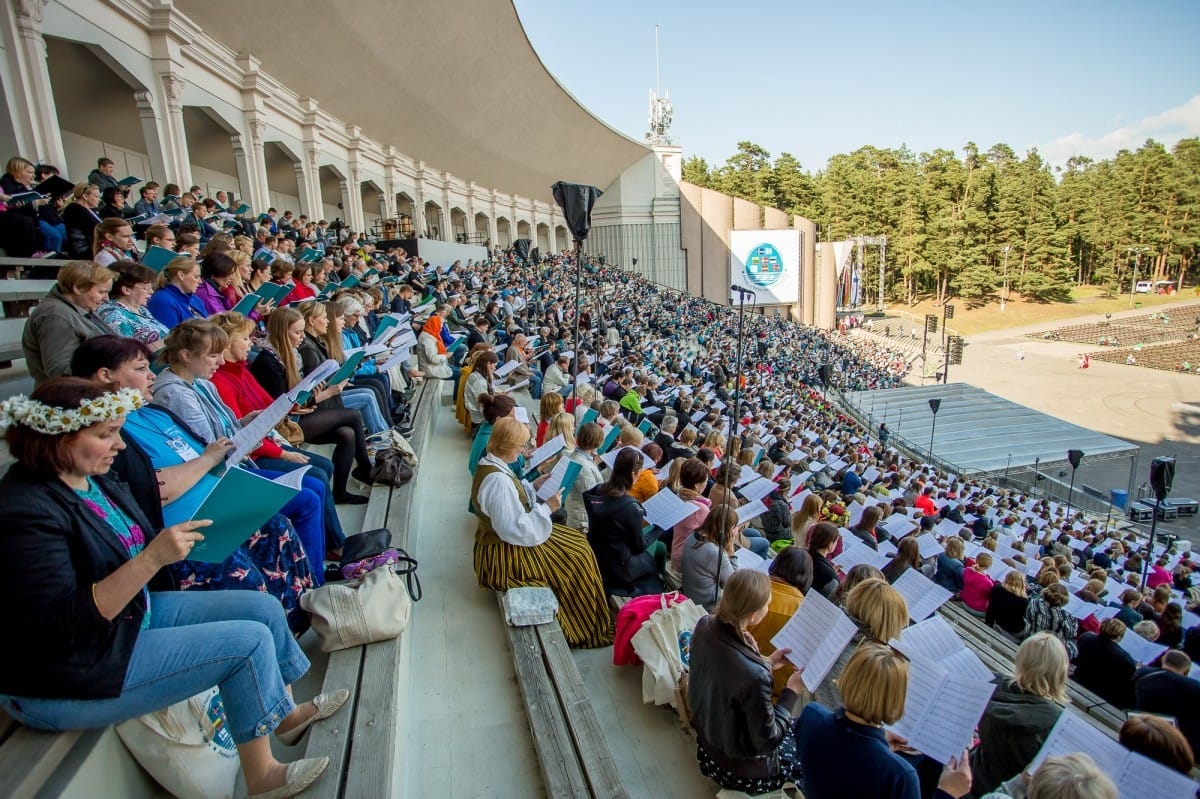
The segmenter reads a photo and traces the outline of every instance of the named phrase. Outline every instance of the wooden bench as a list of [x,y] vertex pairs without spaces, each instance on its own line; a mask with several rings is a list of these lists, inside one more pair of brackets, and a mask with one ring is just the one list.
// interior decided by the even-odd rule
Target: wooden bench
[[14,360],[24,358],[24,353],[21,342],[25,324],[25,319],[17,318],[0,319],[0,368],[10,368]]
[[0,279],[33,278],[55,278],[59,269],[71,261],[67,259],[44,259],[5,257],[0,256]]
[[[314,725],[306,742],[305,757],[329,756],[329,770],[304,794],[315,799],[341,797],[364,799],[396,795],[395,755],[402,689],[399,685],[403,640],[402,634],[399,638],[331,653],[323,682],[323,692],[347,687],[351,694],[348,706],[329,720]],[[368,530],[385,527],[392,531],[392,546],[408,550],[409,521],[414,502],[414,482],[402,487],[376,486],[372,489],[363,528]],[[426,381],[412,399],[414,431],[410,442],[418,455],[428,451],[439,392]]]
[[40,302],[55,285],[55,280],[0,280],[0,304],[3,308],[5,318],[12,319],[28,316],[30,310]]
[[[565,638],[557,621],[546,624],[521,627],[506,626],[507,635],[534,745],[548,796],[554,799],[617,799],[629,796]],[[497,592],[498,601],[503,593]]]

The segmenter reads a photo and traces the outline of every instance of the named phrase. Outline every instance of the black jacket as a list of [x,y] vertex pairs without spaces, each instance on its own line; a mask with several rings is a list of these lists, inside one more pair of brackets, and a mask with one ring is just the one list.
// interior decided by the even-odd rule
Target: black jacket
[[792,734],[792,714],[797,696],[789,689],[783,689],[776,704],[772,702],[772,675],[767,661],[745,641],[735,628],[712,614],[698,621],[691,643],[688,697],[699,742],[709,753],[721,756],[723,765],[737,773],[748,775],[760,774],[785,737]]
[[1013,635],[1020,635],[1025,629],[1025,613],[1028,603],[1028,598],[1018,596],[1005,589],[1001,583],[997,582],[991,589],[985,620],[987,625],[996,626]]
[[1200,753],[1200,682],[1162,668],[1142,667],[1136,671],[1132,681],[1136,710],[1172,716],[1176,719],[1180,730],[1187,739],[1194,753]]
[[[307,375],[330,357],[325,343],[306,332],[303,340],[297,349],[301,359],[300,370],[302,374]],[[323,409],[344,407],[344,402],[339,394],[320,402],[317,407]]]
[[808,550],[813,563],[813,576],[812,589],[817,591],[827,598],[831,598],[838,588],[839,582],[836,569],[826,557],[814,551]]
[[78,259],[90,259],[92,256],[95,227],[99,224],[100,219],[96,213],[78,203],[70,203],[63,209],[62,216],[67,232],[65,247],[69,256]]
[[[0,540],[0,598],[6,610],[8,639],[20,643],[20,654],[0,659],[0,693],[24,697],[97,699],[119,697],[146,606],[140,591],[112,622],[102,617],[95,606],[91,586],[108,576],[131,558],[115,533],[87,508],[81,498],[61,481],[15,463],[0,481],[0,517],[6,521]],[[156,532],[122,482],[107,475],[94,478],[107,496],[143,530],[148,543]],[[152,580],[150,590],[169,590],[172,582],[163,571]]]
[[583,493],[583,500],[588,519],[588,540],[595,554],[602,579],[608,593],[623,596],[660,592],[662,588],[653,556],[647,552],[644,532],[645,516],[641,504],[630,495],[612,496],[597,492],[603,483]]
[[[1096,693],[1106,701],[1121,709],[1131,709],[1134,703],[1132,679],[1137,667],[1134,659],[1117,644],[1096,633],[1088,632],[1079,637],[1077,644],[1078,650],[1074,679],[1084,687]],[[1130,631],[1126,634],[1136,634]]]
[[1057,720],[1062,709],[1054,701],[1025,692],[1005,676],[997,676],[993,681],[997,687],[979,723],[979,745],[970,753],[970,763],[973,776],[970,796],[979,797],[995,789],[1003,782],[1018,774],[1029,765]]

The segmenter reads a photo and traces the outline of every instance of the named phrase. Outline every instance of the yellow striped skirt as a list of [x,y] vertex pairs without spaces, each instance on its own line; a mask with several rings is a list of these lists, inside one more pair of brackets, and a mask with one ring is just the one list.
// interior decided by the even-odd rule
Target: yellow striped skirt
[[557,618],[566,640],[572,647],[593,648],[608,646],[613,642],[612,618],[594,554],[585,536],[578,531],[556,523],[548,540],[538,546],[520,546],[506,543],[493,533],[477,531],[474,548],[474,567],[481,587],[502,590],[518,587],[549,587],[556,595],[559,605]]

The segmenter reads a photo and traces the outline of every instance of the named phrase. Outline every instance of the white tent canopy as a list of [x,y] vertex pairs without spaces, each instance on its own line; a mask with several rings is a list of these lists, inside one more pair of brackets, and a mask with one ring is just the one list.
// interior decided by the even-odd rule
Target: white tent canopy
[[[1082,450],[1085,462],[1136,456],[1139,448],[1131,443],[1078,426],[1039,412],[966,384],[947,384],[846,393],[846,398],[863,416],[886,422],[894,440],[903,439],[919,453],[927,453],[933,432],[933,457],[954,467],[962,474],[993,474],[1035,465],[1035,460],[1042,469],[1066,465],[1068,449]],[[929,402],[933,398],[942,399],[935,425]]]

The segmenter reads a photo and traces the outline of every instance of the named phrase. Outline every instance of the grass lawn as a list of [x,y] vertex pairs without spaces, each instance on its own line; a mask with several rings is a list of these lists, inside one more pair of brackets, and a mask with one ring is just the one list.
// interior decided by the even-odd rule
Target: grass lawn
[[[1073,289],[1071,302],[1049,303],[1029,302],[1015,296],[1008,301],[1006,308],[1002,313],[998,301],[969,310],[963,300],[951,300],[955,313],[954,318],[948,322],[948,326],[963,336],[1007,328],[1044,323],[1049,327],[1056,321],[1091,314],[1114,313],[1139,309],[1149,309],[1169,303],[1197,298],[1190,288],[1172,296],[1143,294],[1135,294],[1132,309],[1128,294],[1112,298],[1102,297],[1099,287],[1086,286]],[[940,317],[943,310],[931,300],[925,300],[913,306],[894,304],[889,306],[889,312],[904,311],[922,317],[926,314],[936,314]]]

